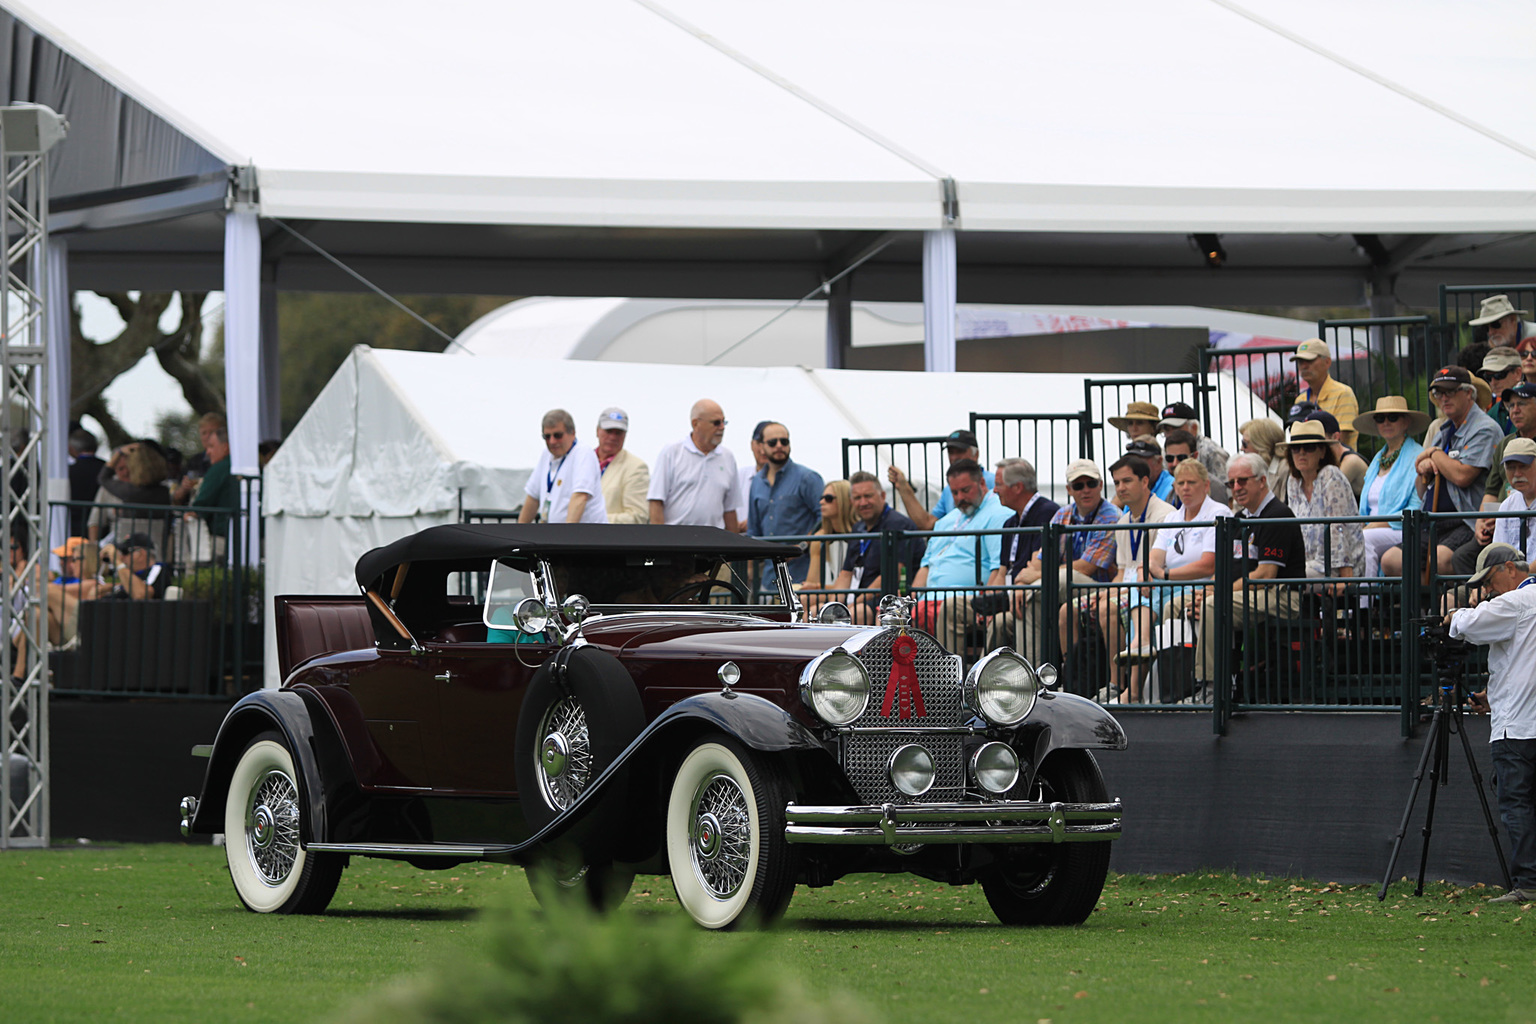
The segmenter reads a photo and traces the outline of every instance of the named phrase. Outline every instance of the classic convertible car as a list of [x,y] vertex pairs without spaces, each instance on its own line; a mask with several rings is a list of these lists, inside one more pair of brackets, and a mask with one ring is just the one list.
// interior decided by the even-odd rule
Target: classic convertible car
[[536,887],[567,886],[603,906],[624,898],[635,872],[669,873],[681,905],[701,925],[714,929],[772,920],[784,911],[798,881],[819,887],[853,871],[907,872],[954,884],[979,882],[998,917],[1008,924],[1067,924],[1085,920],[1101,893],[1122,807],[1109,799],[1091,749],[1122,749],[1126,737],[1113,717],[1088,700],[1049,689],[1055,675],[1005,648],[986,653],[970,668],[910,622],[910,600],[886,597],[878,626],[853,626],[839,604],[807,623],[783,565],[799,550],[702,527],[461,525],[432,528],[363,555],[355,570],[361,597],[276,598],[283,687],[249,694],[232,708],[212,745],[202,794],[181,801],[184,833],[223,833],[236,893],[255,912],[305,913],[326,908],[349,856],[397,858],[427,869],[478,859],[524,863]]

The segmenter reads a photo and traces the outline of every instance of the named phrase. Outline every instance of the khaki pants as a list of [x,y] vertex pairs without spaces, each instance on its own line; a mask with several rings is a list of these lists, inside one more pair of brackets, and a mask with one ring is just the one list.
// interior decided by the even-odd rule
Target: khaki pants
[[[1263,625],[1266,619],[1292,619],[1300,616],[1302,594],[1292,586],[1260,583],[1234,589],[1229,599],[1233,637],[1237,636],[1246,624]],[[1226,641],[1216,635],[1216,610],[1213,605],[1215,597],[1208,597],[1201,614],[1199,625],[1197,654],[1199,679],[1202,684],[1215,681],[1218,644]]]
[[[1016,615],[1011,609],[992,618],[987,641],[990,648],[1009,645],[1022,654],[1034,667],[1040,664],[1042,629],[1056,629],[1056,615],[1051,615],[1048,623],[1042,624],[1040,591],[1025,592],[1023,617]],[[1097,582],[1090,577],[1064,566],[1059,571],[1057,608],[1068,598],[1068,579],[1074,584],[1092,584]],[[1077,591],[1081,595],[1089,591]]]

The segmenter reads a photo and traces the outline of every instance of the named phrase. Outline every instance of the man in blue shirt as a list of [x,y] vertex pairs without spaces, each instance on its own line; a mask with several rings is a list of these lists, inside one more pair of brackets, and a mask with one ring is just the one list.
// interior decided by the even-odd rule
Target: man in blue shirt
[[[761,442],[768,459],[752,478],[748,498],[748,533],[752,536],[800,536],[812,534],[820,524],[820,500],[825,483],[818,473],[792,461],[790,457],[790,441],[788,429],[782,423],[770,422],[764,426]],[[793,582],[804,582],[810,555],[803,554],[788,565]]]
[[[970,599],[1000,564],[1001,535],[982,536],[941,536],[930,539],[913,585],[914,591],[933,587],[937,592],[927,595],[920,619],[950,652],[963,654],[966,628],[978,621]],[[989,488],[981,465],[970,458],[952,462],[946,476],[954,509],[936,522],[934,529],[939,532],[997,530],[1012,514]]]
[[[888,478],[895,487],[907,514],[920,530],[934,530],[936,521],[955,509],[951,493],[948,489],[944,490],[932,511],[928,511],[904,473],[899,467],[892,465],[888,470]],[[979,461],[980,455],[976,434],[967,429],[960,429],[949,433],[945,443],[947,455],[951,467],[961,460]],[[986,488],[995,488],[995,478],[993,472],[983,470]]]

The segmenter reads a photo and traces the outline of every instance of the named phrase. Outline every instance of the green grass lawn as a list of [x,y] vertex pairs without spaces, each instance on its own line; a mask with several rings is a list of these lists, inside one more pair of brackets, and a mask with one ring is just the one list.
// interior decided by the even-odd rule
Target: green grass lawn
[[[1536,1021],[1536,916],[1519,906],[1484,906],[1485,890],[1436,885],[1420,900],[1402,883],[1382,905],[1371,888],[1203,875],[1112,878],[1098,910],[1082,928],[1035,931],[997,926],[977,887],[953,888],[903,876],[858,876],[824,889],[798,891],[785,924],[766,936],[700,935],[701,943],[755,943],[765,959],[816,996],[845,993],[881,1022],[1199,1020]],[[7,1021],[105,1020],[300,1022],[325,1019],[393,978],[484,955],[478,910],[507,903],[533,906],[520,869],[477,863],[435,873],[383,861],[355,860],[325,917],[259,917],[240,909],[217,848],[168,845],[67,848],[0,853],[0,1005]],[[666,879],[641,876],[621,914],[680,916]]]

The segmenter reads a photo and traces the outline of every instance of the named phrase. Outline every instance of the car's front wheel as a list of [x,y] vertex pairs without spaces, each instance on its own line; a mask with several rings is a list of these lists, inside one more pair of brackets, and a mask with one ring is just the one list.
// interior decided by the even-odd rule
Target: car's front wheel
[[306,852],[300,841],[304,812],[294,760],[280,733],[271,730],[249,740],[234,769],[225,801],[224,823],[227,862],[238,896],[248,909],[262,913],[320,913],[329,904],[338,884],[344,861],[342,855]]
[[698,925],[712,929],[729,929],[748,924],[768,924],[783,914],[793,893],[797,861],[785,837],[784,811],[790,795],[788,779],[779,763],[752,752],[730,737],[716,734],[699,739],[684,757],[673,779],[666,817],[666,844],[671,877],[680,903]]
[[[1000,921],[1012,925],[1069,925],[1083,923],[1096,906],[1106,880],[1111,850],[1108,842],[1019,845],[998,850],[999,862],[981,876],[985,896]],[[1108,800],[1103,778],[1091,754],[1081,750],[1057,750],[1042,764],[1030,799],[1046,802],[1100,802]]]

